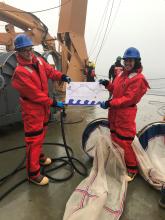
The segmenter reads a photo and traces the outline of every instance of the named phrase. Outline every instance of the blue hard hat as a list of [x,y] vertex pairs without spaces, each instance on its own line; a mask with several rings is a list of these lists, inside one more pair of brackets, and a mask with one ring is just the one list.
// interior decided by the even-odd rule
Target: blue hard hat
[[18,34],[14,40],[15,49],[17,50],[18,49],[30,46],[33,46],[32,40],[26,35],[24,34],[19,34],[19,36]]
[[133,58],[136,59],[141,59],[140,54],[140,53],[136,48],[132,47],[129,48],[125,50],[127,51],[124,52],[123,59]]

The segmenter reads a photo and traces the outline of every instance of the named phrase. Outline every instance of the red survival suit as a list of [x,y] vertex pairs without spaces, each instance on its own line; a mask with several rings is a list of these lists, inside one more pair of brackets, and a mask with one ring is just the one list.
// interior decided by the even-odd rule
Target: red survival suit
[[122,70],[123,72],[123,67],[118,67],[117,65],[114,69],[115,78]]
[[35,178],[40,175],[40,165],[39,161],[42,156],[43,158],[42,148],[42,144],[43,144],[50,113],[50,107],[53,101],[48,95],[48,78],[55,80],[61,80],[62,73],[56,70],[50,65],[44,61],[41,57],[39,58],[33,55],[32,61],[26,61],[20,57],[22,56],[17,55],[18,66],[16,67],[15,72],[12,79],[12,85],[20,94],[20,102],[22,114],[24,125],[25,136],[27,161],[27,168],[28,174],[31,178]]
[[137,163],[135,155],[132,149],[131,144],[136,134],[136,125],[135,120],[136,116],[137,108],[136,104],[138,103],[149,87],[148,83],[144,77],[142,73],[142,69],[140,69],[135,73],[128,72],[126,71],[122,71],[116,76],[115,80],[106,87],[112,94],[113,99],[109,101],[110,108],[109,109],[108,117],[110,124],[110,128],[112,139],[117,143],[124,149],[125,153],[125,160],[127,167],[128,171],[135,173],[137,172]]

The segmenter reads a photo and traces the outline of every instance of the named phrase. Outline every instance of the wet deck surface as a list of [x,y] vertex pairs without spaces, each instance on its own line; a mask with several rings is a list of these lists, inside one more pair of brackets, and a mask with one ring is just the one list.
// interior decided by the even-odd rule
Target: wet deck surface
[[[51,183],[47,186],[43,187],[36,186],[27,182],[20,186],[6,197],[0,202],[0,220],[10,220],[8,219],[17,220],[40,220],[38,219],[47,220],[62,220],[63,215],[66,203],[75,188],[83,178],[82,176],[75,174],[70,180],[60,183]],[[120,220],[165,220],[165,209],[161,209],[158,205],[159,196],[159,192],[154,189],[139,176],[128,186],[126,202],[123,214]],[[107,116],[107,112],[99,108],[77,108],[72,109],[72,112],[68,109],[70,119],[74,121],[83,115],[84,119],[81,123],[71,124],[66,124],[65,128],[67,143],[71,146],[74,151],[75,156],[85,162],[87,162],[87,158],[81,149],[81,139],[82,133],[88,123],[94,119]],[[157,112],[160,104],[152,105],[147,102],[151,100],[157,100],[158,97],[146,96],[139,106],[139,112],[137,116],[137,126],[138,130],[151,122],[161,120],[162,118]],[[24,144],[24,139],[23,128],[21,124],[15,124],[0,131],[0,151],[7,149],[10,147],[19,146]],[[2,177],[14,169],[23,158],[26,150],[22,149],[0,155],[0,177]],[[46,139],[47,142],[57,142],[62,143],[60,129],[60,125],[57,121],[50,124]],[[10,178],[10,180],[0,187],[0,194],[2,194],[15,183],[27,176],[24,169],[14,177]],[[47,147],[44,148],[48,155],[52,156],[63,155],[63,150],[56,147]],[[58,176],[63,176],[66,171],[59,170]],[[159,100],[163,102],[163,98]]]

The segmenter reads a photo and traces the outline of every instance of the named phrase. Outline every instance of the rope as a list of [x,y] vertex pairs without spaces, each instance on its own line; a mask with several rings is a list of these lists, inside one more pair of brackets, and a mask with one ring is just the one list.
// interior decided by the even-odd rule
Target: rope
[[[87,176],[87,169],[83,163],[79,160],[74,157],[73,156],[73,150],[67,145],[65,135],[64,124],[63,119],[64,115],[62,111],[61,112],[61,131],[63,140],[63,144],[59,143],[44,143],[44,145],[52,146],[58,146],[64,148],[66,153],[66,156],[55,158],[52,159],[53,165],[55,162],[55,167],[47,168],[43,168],[41,169],[41,173],[46,176],[54,182],[60,182],[68,180],[75,174],[75,171],[79,174],[83,176]],[[13,176],[19,172],[25,169],[25,166],[23,166],[25,162],[25,158],[27,157],[24,157],[23,159],[14,170],[5,176],[0,178],[0,186],[1,186],[8,180]],[[56,170],[67,166],[69,166],[69,174],[66,176],[62,178],[55,178],[48,174],[49,173]],[[13,186],[8,190],[0,196],[0,201],[13,191],[19,186],[26,182],[29,179],[25,178],[24,179],[20,181]],[[19,150],[25,148],[25,146],[18,146],[20,147],[16,147],[10,148],[6,150],[1,151],[0,154],[6,153],[12,151]],[[77,167],[77,165],[83,169],[81,171],[80,168]],[[58,165],[56,165],[58,161],[59,162],[61,163]]]
[[63,4],[61,4],[57,6],[45,9],[34,11],[30,11],[32,12],[28,11],[28,12],[23,11],[9,10],[5,10],[2,8],[0,8],[0,10],[2,10],[8,12],[24,13],[38,13],[52,10],[59,8],[69,3],[71,0],[69,0]]
[[97,54],[95,59],[95,63],[97,63],[97,60],[100,53],[103,47],[104,42],[108,29],[108,25],[109,27],[110,20],[112,13],[114,4],[114,0],[112,2],[111,10],[110,8],[110,14],[109,15],[107,24],[103,38],[103,40],[102,40],[100,48]]

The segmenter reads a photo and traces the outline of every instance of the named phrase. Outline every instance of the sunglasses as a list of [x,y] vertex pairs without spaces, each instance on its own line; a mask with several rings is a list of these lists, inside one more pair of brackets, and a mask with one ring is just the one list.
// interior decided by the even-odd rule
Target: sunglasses
[[30,52],[34,50],[32,47],[28,47],[26,48],[21,48],[17,51],[22,52]]

